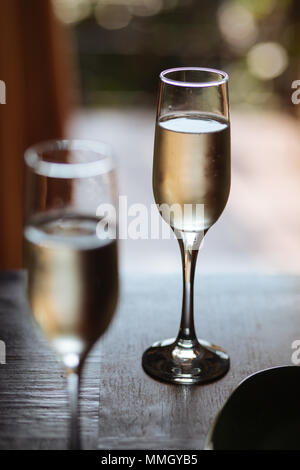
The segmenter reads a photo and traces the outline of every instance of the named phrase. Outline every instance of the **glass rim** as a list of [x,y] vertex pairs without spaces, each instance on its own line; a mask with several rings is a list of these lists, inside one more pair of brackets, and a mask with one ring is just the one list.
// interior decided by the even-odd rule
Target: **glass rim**
[[[168,69],[162,71],[159,76],[162,81],[167,84],[172,85],[186,87],[192,87],[199,88],[204,87],[219,86],[227,83],[229,79],[229,75],[224,71],[218,69],[203,67],[176,67]],[[221,78],[217,80],[209,81],[202,81],[190,82],[186,81],[176,80],[166,77],[167,74],[175,72],[179,72],[181,71],[191,71],[206,72],[213,73],[220,76]]]
[[[24,159],[27,166],[35,173],[42,176],[57,178],[63,178],[68,179],[77,178],[94,177],[103,174],[107,174],[115,168],[112,156],[111,146],[101,141],[97,141],[80,139],[55,139],[37,143],[26,150],[24,154]],[[42,154],[48,152],[61,151],[59,150],[82,151],[91,151],[100,156],[92,161],[80,162],[53,162],[41,159]]]

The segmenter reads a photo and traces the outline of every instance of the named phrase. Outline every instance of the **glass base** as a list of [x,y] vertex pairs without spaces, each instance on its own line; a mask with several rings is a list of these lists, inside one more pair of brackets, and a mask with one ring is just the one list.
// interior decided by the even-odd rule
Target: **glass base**
[[182,384],[202,384],[213,381],[220,378],[226,374],[230,366],[230,359],[226,352],[221,348],[203,340],[199,340],[195,342],[184,340],[177,340],[174,338],[155,343],[144,352],[142,359],[142,365],[146,373],[156,379],[171,383]]

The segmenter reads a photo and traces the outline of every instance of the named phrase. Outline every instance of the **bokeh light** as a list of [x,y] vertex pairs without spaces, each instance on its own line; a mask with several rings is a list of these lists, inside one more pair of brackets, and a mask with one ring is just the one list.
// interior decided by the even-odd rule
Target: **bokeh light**
[[116,30],[124,28],[129,25],[132,18],[132,15],[126,5],[114,4],[104,4],[100,1],[95,10],[96,19],[99,25],[106,29],[112,30]]
[[249,68],[252,74],[263,80],[269,80],[277,77],[282,74],[287,67],[288,63],[288,56],[286,50],[279,43],[273,42],[263,42],[265,43],[260,43],[252,47],[247,56],[247,60]]
[[218,11],[218,20],[220,29],[225,40],[233,47],[237,49],[244,49],[253,43],[257,36],[257,28],[252,13],[242,5],[230,2],[225,2],[220,7]]
[[[76,37],[83,88],[84,103],[103,103],[103,93],[98,100],[97,90],[102,89],[107,93],[107,102],[114,101],[112,92],[117,90],[135,103],[135,99],[128,96],[132,92],[154,93],[155,87],[148,77],[162,68],[166,68],[176,65],[208,65],[223,68],[231,74],[231,103],[242,103],[247,106],[262,104],[275,107],[281,102],[286,101],[283,96],[285,78],[271,85],[271,81],[282,74],[288,68],[286,78],[295,65],[294,57],[297,53],[298,23],[297,10],[291,0],[213,0],[202,4],[195,0],[52,0],[58,17],[62,22],[71,26]],[[240,88],[240,77],[243,77],[243,86]]]
[[74,24],[82,20],[87,17],[91,14],[92,6],[90,0],[52,0],[55,13],[59,20],[67,24]]
[[290,0],[234,0],[237,1],[251,12],[256,20],[263,18],[267,15],[271,14],[272,12],[278,4],[280,2],[282,6],[287,6],[290,2]]
[[[120,29],[126,27],[130,22],[132,16],[143,17],[149,17],[157,15],[162,11],[168,11],[176,8],[180,0],[52,0],[55,13],[59,20],[66,24],[75,24],[90,16],[94,15],[98,24],[106,29]],[[188,5],[191,0],[185,0],[184,6]]]
[[148,16],[152,16],[159,13],[162,10],[163,6],[163,0],[133,0],[131,1],[129,0],[129,9],[132,14],[136,16],[146,17]]

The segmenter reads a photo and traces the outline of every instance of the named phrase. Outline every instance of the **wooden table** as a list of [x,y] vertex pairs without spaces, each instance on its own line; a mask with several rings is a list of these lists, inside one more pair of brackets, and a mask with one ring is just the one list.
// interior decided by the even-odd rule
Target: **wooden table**
[[[160,383],[148,377],[141,368],[142,351],[154,341],[175,335],[179,324],[181,293],[181,276],[158,275],[154,276],[128,276],[123,279],[121,299],[117,315],[109,331],[96,347],[86,363],[82,386],[82,428],[85,448],[120,449],[202,449],[210,426],[216,414],[234,387],[246,376],[260,369],[278,365],[291,364],[291,341],[300,338],[300,278],[292,276],[218,275],[196,277],[196,322],[199,335],[224,347],[231,355],[231,370],[222,380],[203,386],[176,386]],[[6,342],[8,363],[0,366],[0,449],[64,449],[67,444],[67,404],[63,371],[46,342],[36,331],[30,318],[24,291],[24,273],[0,273],[0,339]]]

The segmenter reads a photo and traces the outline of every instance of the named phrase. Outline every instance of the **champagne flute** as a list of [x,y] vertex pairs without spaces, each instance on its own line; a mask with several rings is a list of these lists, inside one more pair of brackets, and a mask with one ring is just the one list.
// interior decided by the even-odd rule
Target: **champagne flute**
[[[31,309],[35,320],[50,342],[62,362],[66,373],[71,415],[70,449],[80,449],[80,437],[78,421],[78,405],[80,373],[85,358],[93,345],[104,332],[112,319],[116,307],[118,295],[118,272],[116,230],[116,191],[114,171],[109,146],[99,142],[65,140],[42,143],[30,148],[25,154],[26,170],[26,205],[24,239],[24,258],[25,266],[28,270],[28,293]],[[110,216],[105,218],[103,208],[111,207]]]
[[164,381],[181,384],[203,383],[217,379],[224,375],[229,369],[229,357],[224,350],[203,340],[198,340],[195,332],[193,299],[195,270],[198,251],[202,241],[209,228],[216,222],[226,206],[230,189],[230,129],[228,91],[228,76],[225,72],[213,69],[193,67],[185,67],[166,70],[160,74],[160,87],[158,103],[154,150],[153,177],[154,197],[163,219],[171,226],[179,242],[181,251],[183,271],[183,293],[181,325],[177,338],[157,342],[143,353],[142,363],[144,370],[153,377]]

